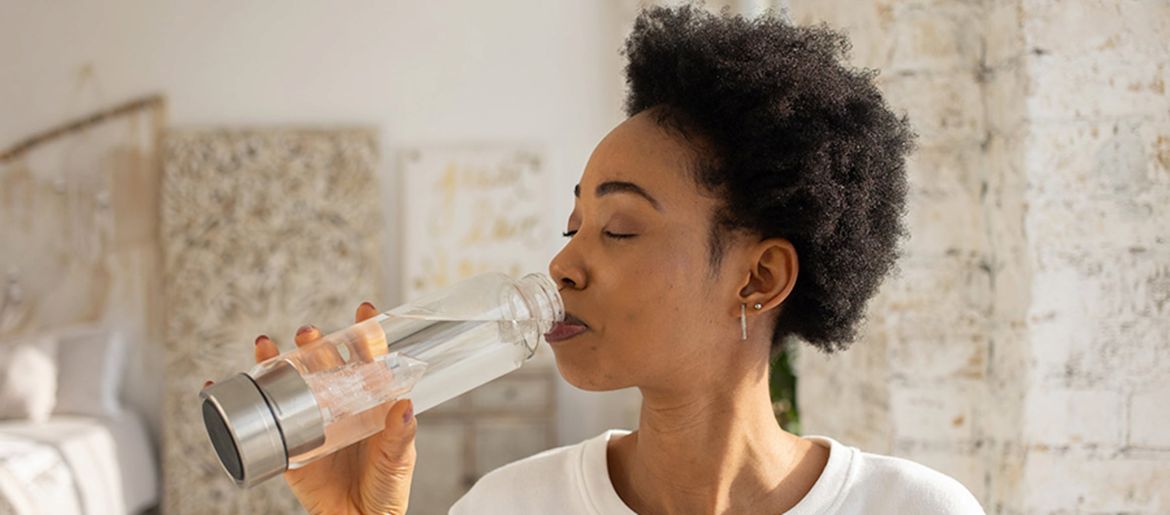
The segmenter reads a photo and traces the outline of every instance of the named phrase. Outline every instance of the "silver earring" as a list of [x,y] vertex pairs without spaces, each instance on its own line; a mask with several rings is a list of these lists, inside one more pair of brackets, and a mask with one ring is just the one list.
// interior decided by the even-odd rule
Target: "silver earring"
[[763,307],[761,303],[757,303],[753,305],[753,307],[754,309],[759,310]]
[[746,310],[746,304],[741,304],[741,315],[740,319],[741,325],[741,340],[746,342],[747,338]]

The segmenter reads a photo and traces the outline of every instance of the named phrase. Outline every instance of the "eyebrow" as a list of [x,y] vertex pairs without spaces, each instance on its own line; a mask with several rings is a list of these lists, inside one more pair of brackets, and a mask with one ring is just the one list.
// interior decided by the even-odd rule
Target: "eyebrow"
[[[655,210],[661,211],[661,206],[656,199],[641,187],[633,183],[621,181],[607,181],[598,185],[595,192],[595,196],[602,197],[610,194],[619,193],[630,193],[640,196],[649,202],[653,206]],[[574,193],[575,197],[580,198],[580,184],[574,186]]]

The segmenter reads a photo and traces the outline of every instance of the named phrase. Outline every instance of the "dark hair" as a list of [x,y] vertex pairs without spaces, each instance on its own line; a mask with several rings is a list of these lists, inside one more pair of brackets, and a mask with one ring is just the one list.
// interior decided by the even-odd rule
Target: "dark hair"
[[854,339],[866,304],[895,263],[906,197],[905,156],[912,150],[914,135],[907,120],[892,113],[874,84],[875,71],[854,69],[843,63],[850,49],[847,38],[825,27],[797,27],[770,15],[751,19],[724,13],[715,15],[693,5],[670,8],[654,7],[641,12],[626,43],[628,95],[625,108],[630,116],[651,108],[658,125],[684,135],[696,148],[695,180],[721,200],[712,226],[711,259],[714,267],[721,261],[726,234],[740,230],[765,238],[781,237],[794,244],[801,262],[797,282],[779,315],[773,337],[774,352],[789,335],[801,338],[829,353],[846,348]]

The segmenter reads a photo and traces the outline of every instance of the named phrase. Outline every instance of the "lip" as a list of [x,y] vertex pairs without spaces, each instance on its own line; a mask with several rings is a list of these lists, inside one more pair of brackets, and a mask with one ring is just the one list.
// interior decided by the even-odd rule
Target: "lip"
[[585,332],[589,329],[588,325],[573,315],[566,312],[564,321],[558,322],[552,326],[551,330],[544,335],[545,339],[551,344],[567,340],[575,337]]

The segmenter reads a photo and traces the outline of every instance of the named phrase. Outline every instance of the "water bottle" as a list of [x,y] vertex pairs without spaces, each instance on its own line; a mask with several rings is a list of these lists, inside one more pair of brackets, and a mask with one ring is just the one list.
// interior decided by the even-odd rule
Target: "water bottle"
[[543,335],[565,314],[555,283],[547,276],[533,273],[516,280],[503,274],[481,274],[257,364],[254,368],[207,387],[200,394],[203,418],[209,438],[225,472],[244,489],[336,451],[382,430],[385,417],[394,400],[410,396],[417,414],[516,369],[533,356]]

